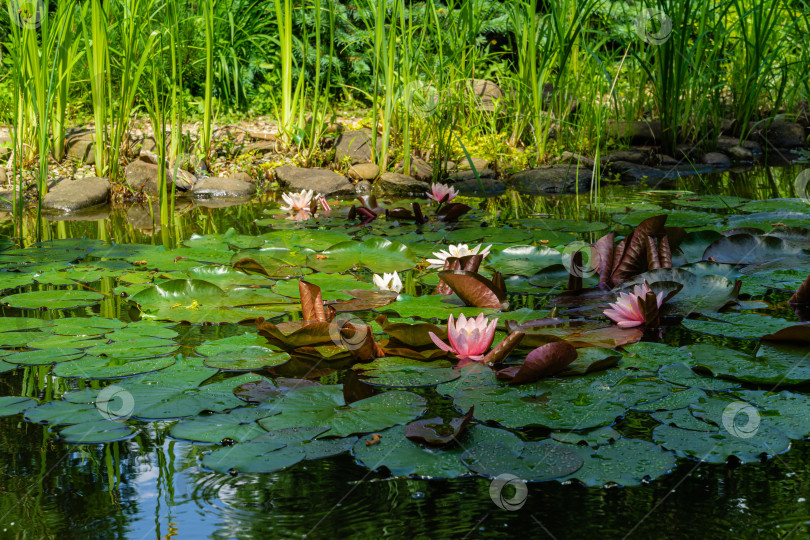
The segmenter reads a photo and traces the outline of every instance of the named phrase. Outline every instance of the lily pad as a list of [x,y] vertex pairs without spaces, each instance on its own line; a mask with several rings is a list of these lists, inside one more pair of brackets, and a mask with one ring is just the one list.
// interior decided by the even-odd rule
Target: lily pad
[[510,474],[526,482],[541,482],[570,475],[582,467],[583,459],[572,447],[547,440],[535,442],[526,442],[518,453],[502,443],[485,443],[470,448],[461,456],[464,463],[472,470],[481,475],[494,478],[504,474]]
[[287,362],[291,358],[288,353],[281,351],[277,351],[264,347],[253,346],[245,348],[240,351],[232,351],[222,352],[204,359],[204,364],[209,367],[229,371],[246,371],[259,370],[278,366]]
[[418,258],[406,245],[379,237],[366,238],[363,242],[348,241],[339,243],[332,246],[318,255],[310,255],[307,259],[307,265],[317,271],[327,273],[337,273],[345,271],[355,266],[364,266],[375,273],[387,273],[406,270],[415,267],[418,262]]
[[668,473],[677,466],[675,455],[650,442],[636,439],[622,438],[611,444],[601,446],[596,449],[585,447],[576,447],[575,449],[583,459],[583,465],[579,470],[567,477],[559,479],[563,481],[575,479],[582,484],[588,487],[615,486],[635,486],[647,483]]
[[486,265],[504,274],[517,274],[525,276],[532,276],[548,266],[562,264],[562,254],[555,249],[528,245],[509,246],[498,253],[490,255],[485,261]]
[[9,396],[7,397],[0,397],[0,417],[12,416],[30,408],[37,406],[37,401],[30,398]]
[[471,475],[470,471],[460,459],[466,448],[471,448],[478,445],[499,443],[515,453],[522,449],[523,443],[519,437],[505,430],[478,425],[472,427],[461,438],[458,445],[438,450],[406,439],[404,426],[396,426],[381,432],[378,442],[371,444],[372,440],[367,437],[363,437],[355,443],[352,454],[362,464],[373,471],[385,467],[392,475],[434,479],[439,478],[452,478]]
[[261,426],[270,431],[285,428],[320,426],[329,426],[328,435],[344,437],[356,433],[365,433],[381,430],[391,426],[407,422],[423,414],[426,406],[426,399],[409,392],[399,391],[389,391],[346,405],[341,384],[324,386],[299,388],[288,393],[281,403],[270,402],[266,406],[272,408],[277,407],[281,409],[281,414],[260,421]]
[[0,298],[0,302],[7,303],[9,306],[22,309],[52,309],[56,310],[90,306],[98,303],[105,298],[103,294],[90,291],[76,290],[57,290],[52,291],[38,291],[13,294]]
[[360,374],[364,383],[374,386],[391,387],[419,387],[432,386],[454,380],[461,376],[459,370],[453,369],[451,362],[443,360],[428,362],[400,357],[384,357],[367,364],[356,365],[355,369],[362,370]]
[[129,377],[164,369],[174,364],[176,360],[170,356],[165,356],[156,358],[134,359],[126,359],[91,356],[86,356],[67,362],[61,362],[55,366],[53,372],[56,376],[72,378],[93,379],[112,379]]
[[84,444],[95,444],[106,443],[125,440],[135,435],[135,430],[124,423],[106,419],[103,419],[91,422],[85,422],[68,426],[59,432],[60,437],[69,443]]
[[265,409],[249,408],[241,408],[226,412],[196,416],[184,419],[172,426],[170,433],[172,437],[196,442],[219,443],[226,439],[241,442],[252,439],[267,432],[256,421],[279,412]]

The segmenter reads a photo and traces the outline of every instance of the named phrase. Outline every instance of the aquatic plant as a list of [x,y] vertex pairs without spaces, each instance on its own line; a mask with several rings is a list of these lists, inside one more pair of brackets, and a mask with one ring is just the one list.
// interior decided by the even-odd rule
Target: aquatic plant
[[471,362],[477,362],[482,361],[493,340],[498,319],[488,320],[483,313],[474,318],[467,318],[463,313],[454,321],[452,313],[449,317],[447,327],[449,346],[441,340],[432,332],[428,334],[436,346],[445,351],[454,354],[460,361],[457,368],[463,367]]

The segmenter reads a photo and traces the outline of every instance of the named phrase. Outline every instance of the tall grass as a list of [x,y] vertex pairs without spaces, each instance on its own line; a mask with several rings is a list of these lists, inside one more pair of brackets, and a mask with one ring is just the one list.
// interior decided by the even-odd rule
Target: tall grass
[[[213,154],[213,117],[229,111],[244,114],[254,98],[250,81],[263,80],[270,93],[282,145],[306,165],[325,165],[321,146],[326,128],[347,95],[366,108],[380,167],[388,169],[392,158],[403,157],[406,173],[413,154],[432,161],[437,179],[449,160],[464,159],[462,148],[475,152],[486,147],[521,166],[545,163],[564,149],[594,155],[617,143],[607,135],[612,121],[660,120],[665,152],[674,154],[681,143],[713,147],[724,119],[732,119],[736,136],[746,138],[754,127],[784,111],[790,117],[800,100],[810,98],[810,54],[806,45],[810,7],[808,0],[644,0],[634,3],[599,0],[428,0],[416,4],[402,0],[200,0],[190,3],[177,0],[53,0],[23,4],[22,0],[6,0],[8,33],[2,42],[12,96],[1,113],[11,126],[14,149],[11,166],[16,207],[23,205],[22,171],[34,169],[39,196],[46,194],[49,159],[63,160],[68,125],[92,112],[95,173],[120,182],[128,135],[137,115],[144,111],[154,130],[164,183],[172,176],[163,161],[176,168],[178,157],[189,151],[181,129],[195,102],[201,122],[196,146],[207,161]],[[471,79],[489,79],[503,87],[504,97],[490,110],[482,111],[469,90]],[[657,10],[649,22],[653,34],[667,21],[667,35],[656,41],[639,39],[636,18],[649,10]],[[73,120],[68,113],[78,108],[81,115]],[[171,189],[163,207],[171,209]]]

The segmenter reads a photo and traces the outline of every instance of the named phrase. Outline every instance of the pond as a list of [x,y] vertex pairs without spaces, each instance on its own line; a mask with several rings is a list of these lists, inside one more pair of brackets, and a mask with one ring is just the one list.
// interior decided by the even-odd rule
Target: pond
[[[437,205],[421,202],[427,224],[382,215],[365,226],[347,216],[351,201],[333,202],[330,214],[303,221],[287,220],[274,196],[230,208],[188,208],[163,227],[131,209],[113,209],[104,220],[48,222],[45,241],[18,251],[8,242],[0,255],[0,468],[0,536],[105,538],[492,537],[673,537],[806,536],[810,522],[808,470],[809,333],[787,301],[810,273],[810,208],[798,179],[803,167],[767,168],[680,179],[660,190],[603,184],[599,200],[589,196],[456,198],[472,208],[455,222],[436,219]],[[598,272],[584,271],[583,290],[564,294],[575,259],[567,246],[589,245],[613,231],[617,240],[658,214],[684,233],[673,252],[675,270],[642,268],[617,287],[641,278],[669,295],[660,312],[660,329],[619,328],[601,313],[617,293],[597,290]],[[526,335],[499,366],[517,369],[532,351],[563,338],[577,346],[576,360],[548,376],[511,386],[476,362],[455,370],[456,361],[425,339],[428,329],[441,333],[450,314],[499,318],[493,346],[517,328]],[[492,245],[476,274],[487,292],[468,293],[469,282],[448,296],[428,296],[443,280],[424,260],[449,244]],[[367,325],[387,357],[358,362],[354,331]],[[443,447],[407,439],[405,424],[438,417],[421,435],[452,440]],[[400,295],[375,291],[373,274],[398,271],[404,288]],[[338,313],[316,331],[299,321],[318,308]],[[319,286],[326,307],[307,297],[299,277]],[[495,296],[501,307],[474,307],[466,304]],[[659,229],[657,242],[678,237],[677,229]],[[382,206],[411,208],[410,201],[380,201]],[[506,295],[497,293],[496,270],[503,274]],[[582,321],[526,324],[551,317]],[[470,422],[459,432],[460,419],[472,408]]]

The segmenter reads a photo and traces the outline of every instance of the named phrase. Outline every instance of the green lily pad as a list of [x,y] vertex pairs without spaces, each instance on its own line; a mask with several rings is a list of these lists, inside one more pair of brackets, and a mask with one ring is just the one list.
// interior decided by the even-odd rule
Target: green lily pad
[[0,298],[0,302],[7,303],[9,306],[22,309],[52,309],[56,310],[65,309],[69,309],[93,305],[98,303],[104,298],[103,294],[90,291],[70,290],[56,290],[52,291],[39,291],[13,294]]
[[688,210],[641,210],[622,215],[614,215],[613,219],[618,223],[631,226],[636,226],[646,219],[655,216],[663,214],[667,215],[667,226],[684,228],[705,226],[711,222],[719,219],[719,216],[710,213]]
[[103,356],[126,359],[133,358],[141,358],[163,356],[172,354],[178,350],[179,346],[176,342],[167,339],[146,337],[123,341],[112,342],[94,346],[86,350],[87,354],[98,356]]
[[125,440],[135,435],[135,430],[129,426],[123,423],[105,419],[95,421],[75,424],[62,429],[59,433],[60,437],[69,443],[86,444],[95,444],[112,442]]
[[806,414],[810,404],[810,396],[787,391],[775,392],[770,392],[758,390],[741,390],[734,393],[742,399],[752,404],[758,408],[757,412],[763,420],[781,431],[791,439],[802,439],[810,435],[810,417]]
[[154,358],[134,359],[101,357],[88,355],[78,359],[67,362],[62,362],[56,365],[53,370],[54,375],[62,377],[89,379],[112,379],[123,378],[161,370],[173,365],[177,359],[170,356],[165,356]]
[[24,317],[0,317],[0,333],[12,331],[35,330],[45,327],[50,326],[51,322],[40,319]]
[[30,408],[37,406],[37,401],[33,399],[29,398],[10,396],[5,397],[0,397],[0,417],[12,416]]
[[663,366],[668,365],[674,361],[683,363],[690,366],[693,362],[691,355],[687,352],[683,350],[663,343],[649,342],[640,342],[630,345],[624,346],[623,349],[633,356],[623,358],[621,368],[645,371],[657,371]]
[[163,370],[126,379],[117,384],[131,394],[134,407],[133,416],[144,419],[169,419],[196,415],[203,411],[219,412],[244,405],[244,402],[233,396],[233,389],[241,384],[263,380],[259,376],[251,374],[240,375],[218,382],[202,385],[214,373],[207,367],[194,365],[191,359],[184,359]]
[[796,324],[784,319],[755,314],[727,313],[709,313],[705,315],[715,320],[708,321],[692,319],[686,319],[681,323],[688,329],[702,333],[716,336],[743,339],[758,339],[764,335],[773,333]]
[[53,425],[69,425],[89,422],[93,422],[104,419],[104,414],[95,404],[91,403],[79,404],[62,401],[53,401],[32,408],[26,409],[23,417],[29,422]]
[[327,273],[337,273],[345,271],[355,266],[364,266],[375,273],[387,273],[414,268],[418,262],[418,258],[406,245],[383,238],[377,237],[366,238],[363,242],[348,241],[335,244],[320,254],[321,258],[311,255],[307,258],[307,265],[317,271]]
[[552,432],[550,435],[555,441],[560,442],[577,445],[585,444],[592,447],[608,444],[621,438],[621,434],[611,427],[608,426],[582,432],[571,431],[565,432]]
[[278,366],[287,362],[291,358],[288,353],[281,351],[275,351],[265,347],[251,346],[238,351],[231,351],[221,352],[215,355],[205,358],[204,364],[211,368],[220,369],[228,371],[244,371],[259,370]]
[[800,384],[810,379],[810,366],[795,366],[795,359],[775,359],[754,357],[744,353],[712,344],[702,343],[684,347],[694,358],[694,363],[701,369],[715,376],[720,378],[757,384],[774,384],[791,385]]
[[0,347],[17,348],[26,346],[30,342],[39,339],[48,337],[50,334],[46,332],[34,331],[9,331],[0,333]]
[[267,432],[256,421],[280,412],[265,409],[249,408],[241,408],[226,412],[204,415],[200,415],[184,419],[173,425],[170,431],[170,435],[175,438],[198,442],[219,443],[226,439],[241,442],[252,439]]
[[509,431],[478,425],[470,428],[461,438],[458,445],[447,448],[436,449],[411,441],[404,436],[405,426],[396,426],[381,432],[379,442],[374,444],[367,444],[368,437],[361,438],[354,446],[352,453],[361,464],[372,470],[377,470],[384,467],[394,476],[405,476],[423,478],[453,478],[470,475],[470,471],[460,459],[466,449],[482,444],[500,443],[512,451],[519,452],[523,446],[521,439]]
[[299,388],[286,394],[285,398],[280,402],[270,402],[266,406],[281,408],[281,414],[260,421],[261,426],[270,431],[284,428],[322,426],[329,426],[328,435],[344,437],[356,433],[364,433],[376,431],[412,420],[425,412],[426,403],[425,399],[412,393],[403,391],[390,391],[347,404],[344,399],[342,385],[330,385]]
[[77,359],[85,355],[85,351],[68,348],[63,349],[51,349],[24,351],[12,354],[3,358],[4,361],[14,364],[31,365],[42,365],[58,363]]
[[597,487],[618,485],[627,487],[640,485],[649,482],[670,472],[676,465],[675,455],[650,442],[636,439],[623,438],[595,449],[587,447],[575,447],[574,450],[578,452],[583,460],[583,466],[577,471],[566,477],[560,479],[560,481],[575,480],[588,487]]
[[374,386],[391,387],[419,387],[432,386],[454,380],[460,376],[459,370],[453,369],[451,361],[441,360],[429,362],[400,357],[384,357],[367,364],[356,365],[354,369],[359,369],[364,383]]
[[208,340],[194,348],[200,354],[206,356],[213,356],[224,353],[237,352],[248,347],[257,347],[262,346],[273,350],[277,350],[267,343],[266,339],[258,334],[247,332],[241,335],[228,337],[215,340]]
[[485,261],[486,265],[503,274],[517,274],[525,276],[532,276],[548,266],[562,264],[562,254],[556,249],[526,245],[519,245],[509,247],[497,253],[491,254]]
[[680,206],[698,208],[725,210],[731,210],[743,205],[749,199],[728,195],[716,195],[696,195],[680,198],[676,198],[672,200],[673,204]]
[[584,459],[569,445],[560,444],[549,440],[525,443],[520,451],[515,452],[503,443],[485,443],[469,448],[462,456],[463,462],[473,471],[484,476],[496,478],[501,475],[510,474],[526,482],[541,482],[570,475],[582,467]]

